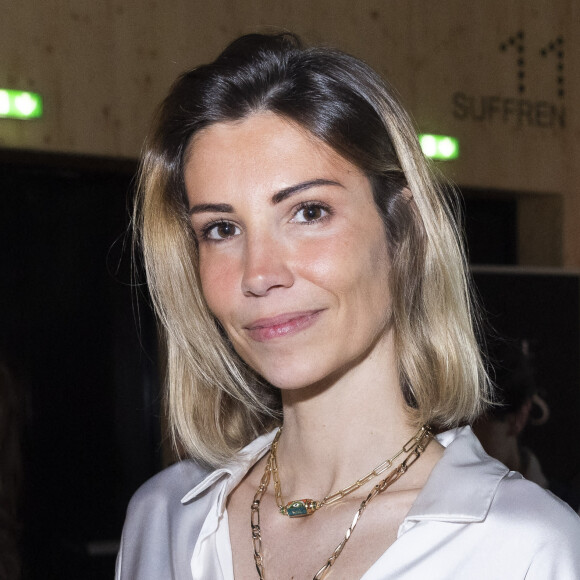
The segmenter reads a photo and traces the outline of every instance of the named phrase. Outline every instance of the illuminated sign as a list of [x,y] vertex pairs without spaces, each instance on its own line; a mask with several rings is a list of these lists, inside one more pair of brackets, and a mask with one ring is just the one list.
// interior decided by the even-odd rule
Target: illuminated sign
[[428,134],[421,134],[419,137],[420,145],[425,156],[437,160],[444,160],[457,159],[459,156],[459,143],[457,139],[449,136]]
[[42,117],[43,111],[42,97],[39,94],[30,92],[6,89],[0,89],[0,118],[23,119],[33,119]]

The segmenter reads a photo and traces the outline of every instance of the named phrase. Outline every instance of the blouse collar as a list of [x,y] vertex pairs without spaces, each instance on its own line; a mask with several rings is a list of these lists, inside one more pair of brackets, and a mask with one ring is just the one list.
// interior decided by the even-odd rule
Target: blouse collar
[[462,523],[483,521],[487,515],[500,482],[508,474],[509,469],[501,463],[487,455],[469,425],[442,433],[436,438],[446,449],[442,457],[435,466],[422,490],[414,502],[401,527],[400,534],[420,521],[429,520]]
[[[486,517],[499,484],[509,471],[503,464],[487,455],[469,426],[445,431],[436,436],[437,441],[447,449],[434,468],[425,485],[413,504],[400,529],[399,535],[420,521],[431,520],[462,523],[483,521]],[[277,430],[275,430],[256,439],[240,451],[235,460],[223,467],[212,472],[182,498],[181,502],[185,505],[221,480],[220,487],[218,513],[222,514],[225,509],[225,502],[229,492],[235,488],[249,470],[269,449]]]
[[256,438],[238,453],[234,459],[223,467],[212,472],[186,494],[181,500],[183,504],[187,503],[198,496],[222,478],[225,478],[226,494],[226,498],[230,490],[234,489],[256,462],[268,451],[276,433],[277,429]]

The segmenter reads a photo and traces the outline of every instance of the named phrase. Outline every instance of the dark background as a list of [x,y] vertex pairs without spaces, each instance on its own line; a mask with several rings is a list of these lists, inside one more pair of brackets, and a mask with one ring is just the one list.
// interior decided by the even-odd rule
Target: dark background
[[[155,325],[143,288],[132,282],[127,232],[135,162],[4,151],[0,157],[0,360],[12,370],[23,409],[23,487],[21,496],[22,542],[25,580],[96,580],[112,578],[116,551],[127,502],[137,486],[161,468],[158,380]],[[580,472],[579,458],[572,443],[578,439],[577,419],[580,409],[578,276],[558,274],[475,269],[474,278],[496,333],[529,340],[539,380],[553,414],[549,424],[527,432],[526,436],[550,477],[569,480]],[[466,234],[472,264],[517,265],[517,204],[512,194],[488,196],[471,193],[465,196]]]
[[111,578],[116,548],[128,499],[137,486],[160,468],[158,383],[155,368],[155,328],[148,304],[132,281],[127,245],[128,205],[136,164],[94,159],[18,155],[0,160],[0,357],[17,381],[23,407],[23,481],[22,500],[24,578],[50,580]]

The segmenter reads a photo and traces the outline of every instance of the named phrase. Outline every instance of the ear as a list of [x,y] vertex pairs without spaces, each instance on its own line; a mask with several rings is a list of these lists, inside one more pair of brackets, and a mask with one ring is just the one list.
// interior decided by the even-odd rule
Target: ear
[[532,404],[531,398],[529,399],[514,413],[510,415],[508,419],[510,422],[510,435],[517,436],[522,432],[528,421],[529,416]]
[[530,420],[530,424],[536,426],[542,425],[546,423],[550,416],[550,410],[546,401],[537,394],[534,394],[532,398],[532,402],[536,407],[540,409],[541,413],[540,417],[532,417]]

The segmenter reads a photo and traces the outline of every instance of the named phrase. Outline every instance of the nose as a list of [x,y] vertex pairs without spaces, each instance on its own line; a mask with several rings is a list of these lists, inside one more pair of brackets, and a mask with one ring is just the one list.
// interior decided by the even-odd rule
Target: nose
[[246,240],[243,275],[242,280],[242,291],[245,296],[264,296],[270,293],[274,288],[287,288],[292,286],[294,282],[294,277],[287,258],[287,251],[283,244],[269,236],[256,236]]

